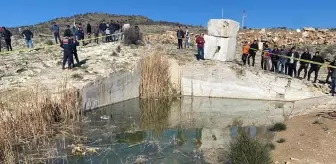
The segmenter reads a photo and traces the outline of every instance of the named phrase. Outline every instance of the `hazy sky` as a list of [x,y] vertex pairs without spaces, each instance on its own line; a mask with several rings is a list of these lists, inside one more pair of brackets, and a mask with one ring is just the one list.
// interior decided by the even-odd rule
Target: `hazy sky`
[[299,0],[283,0],[279,1],[265,0],[193,0],[171,0],[167,1],[163,0],[84,0],[56,0],[52,1],[46,0],[5,0],[1,2],[0,19],[0,26],[8,26],[29,25],[52,19],[57,17],[68,16],[81,13],[90,12],[103,12],[115,14],[126,14],[143,15],[155,20],[177,21],[178,22],[197,25],[206,25],[208,20],[212,18],[221,18],[223,7],[224,11],[224,18],[229,18],[241,22],[242,16],[242,10],[246,10],[247,16],[245,25],[252,28],[261,27],[276,27],[283,26],[293,28],[308,26],[321,27],[336,27],[336,21],[333,19],[336,14],[335,6],[336,0],[307,1]]

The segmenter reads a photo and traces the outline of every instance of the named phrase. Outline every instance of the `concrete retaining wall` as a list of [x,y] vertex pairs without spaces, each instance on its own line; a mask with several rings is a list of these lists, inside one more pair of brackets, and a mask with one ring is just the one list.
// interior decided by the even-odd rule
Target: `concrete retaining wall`
[[93,109],[104,106],[139,97],[140,73],[139,69],[136,68],[134,72],[118,72],[109,76],[104,78],[98,79],[92,83],[88,84],[81,89],[82,101],[82,110],[88,110]]
[[321,96],[325,94],[315,89],[309,87],[300,80],[277,74],[255,71],[235,65],[223,64],[212,66],[208,66],[199,64],[199,65],[187,66],[183,69],[181,81],[181,85],[182,95],[194,96],[213,97],[239,98],[248,99],[275,100],[281,100],[292,101]]

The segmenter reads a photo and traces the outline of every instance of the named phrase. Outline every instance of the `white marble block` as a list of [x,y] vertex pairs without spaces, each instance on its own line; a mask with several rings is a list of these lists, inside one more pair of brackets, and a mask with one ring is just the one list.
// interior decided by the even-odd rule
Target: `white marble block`
[[208,28],[208,35],[220,37],[231,38],[236,38],[240,27],[238,22],[228,19],[210,19],[207,26]]
[[205,42],[204,51],[204,55],[205,59],[215,60],[224,61],[232,61],[235,59],[236,51],[236,45],[237,39],[235,38],[224,38],[206,35],[204,35]]

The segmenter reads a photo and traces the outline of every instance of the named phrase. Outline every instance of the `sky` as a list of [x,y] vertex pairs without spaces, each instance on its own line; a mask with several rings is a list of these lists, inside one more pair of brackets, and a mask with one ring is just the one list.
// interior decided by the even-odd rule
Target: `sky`
[[283,27],[291,28],[312,27],[327,28],[336,27],[336,21],[333,19],[336,14],[335,6],[336,0],[320,0],[324,3],[318,1],[288,0],[275,1],[269,0],[176,0],[85,0],[56,0],[52,1],[46,0],[6,0],[1,2],[0,19],[0,26],[13,27],[18,26],[35,24],[53,19],[57,17],[71,16],[75,14],[90,12],[101,12],[114,14],[133,15],[142,15],[154,20],[160,20],[178,22],[186,24],[201,25],[206,26],[209,19],[222,18],[222,8],[223,10],[223,19],[232,19],[241,23],[243,10],[246,10],[245,25],[250,28],[260,28]]

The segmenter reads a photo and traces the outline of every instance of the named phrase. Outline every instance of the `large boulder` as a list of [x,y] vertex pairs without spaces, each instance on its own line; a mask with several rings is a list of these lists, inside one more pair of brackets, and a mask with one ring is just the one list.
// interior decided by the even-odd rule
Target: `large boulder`
[[235,59],[236,51],[236,45],[237,39],[235,38],[224,38],[206,35],[204,37],[205,41],[205,45],[204,50],[205,54],[204,55],[205,59],[215,60],[224,61],[233,61],[231,60]]
[[238,22],[228,19],[210,19],[208,22],[208,35],[220,37],[231,38],[236,38],[240,27]]

